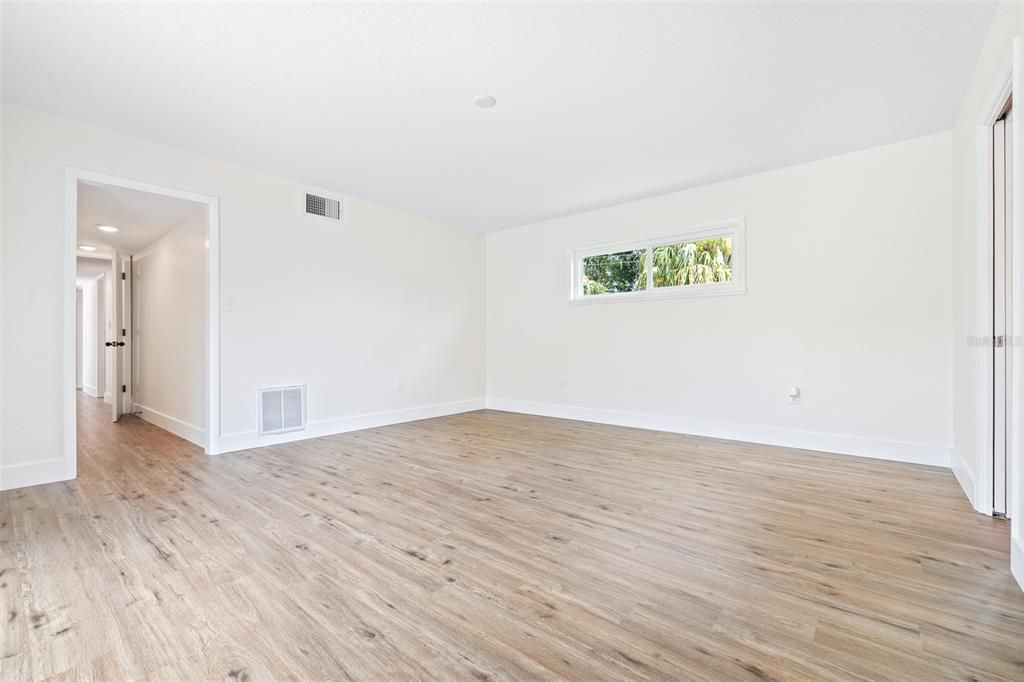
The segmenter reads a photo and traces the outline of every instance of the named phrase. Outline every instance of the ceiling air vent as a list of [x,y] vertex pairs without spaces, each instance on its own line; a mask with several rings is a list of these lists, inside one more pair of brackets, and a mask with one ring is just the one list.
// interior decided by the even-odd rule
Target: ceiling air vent
[[258,389],[259,407],[259,435],[266,435],[301,430],[305,428],[306,419],[305,398],[305,386],[294,386]]
[[328,219],[340,222],[342,219],[342,205],[339,199],[332,198],[310,193],[305,193],[305,214]]

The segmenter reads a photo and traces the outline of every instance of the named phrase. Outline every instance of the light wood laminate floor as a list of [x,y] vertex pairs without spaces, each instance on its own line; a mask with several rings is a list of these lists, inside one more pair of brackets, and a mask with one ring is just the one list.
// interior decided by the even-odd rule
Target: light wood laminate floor
[[80,396],[79,479],[0,494],[0,680],[343,680],[711,679],[1024,680],[1024,597],[1008,572],[1008,524],[973,513],[949,470],[487,411],[370,430],[216,457],[132,417],[112,426],[102,402]]

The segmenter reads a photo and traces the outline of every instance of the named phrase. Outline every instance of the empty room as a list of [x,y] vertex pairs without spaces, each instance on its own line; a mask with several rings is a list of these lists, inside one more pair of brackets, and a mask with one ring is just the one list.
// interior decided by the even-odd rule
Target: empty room
[[0,681],[204,680],[1024,680],[1024,115],[1024,2],[1007,2],[0,3]]

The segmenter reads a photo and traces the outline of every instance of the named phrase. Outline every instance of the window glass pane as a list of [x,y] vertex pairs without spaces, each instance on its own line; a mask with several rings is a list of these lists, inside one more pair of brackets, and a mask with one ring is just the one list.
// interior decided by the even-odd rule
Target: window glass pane
[[585,296],[646,290],[647,280],[645,268],[646,250],[635,250],[615,253],[583,257],[583,274],[582,291]]
[[655,287],[685,286],[690,285],[732,281],[732,237],[721,237],[709,239],[692,241],[653,247],[652,255],[654,269],[653,278]]

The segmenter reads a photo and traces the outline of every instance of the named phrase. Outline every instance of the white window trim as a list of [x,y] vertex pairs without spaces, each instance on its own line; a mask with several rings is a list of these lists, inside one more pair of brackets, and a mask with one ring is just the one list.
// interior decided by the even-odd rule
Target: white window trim
[[[591,246],[573,251],[570,255],[570,304],[608,303],[613,302],[746,294],[745,273],[746,254],[745,241],[745,217],[731,219],[695,226],[678,232],[640,239]],[[706,239],[715,237],[728,237],[732,239],[732,281],[656,288],[653,285],[653,269],[649,267],[647,289],[640,291],[603,294],[585,296],[582,291],[583,259],[592,256],[624,251],[648,249],[648,264],[651,260],[650,252],[654,247],[688,241]]]

